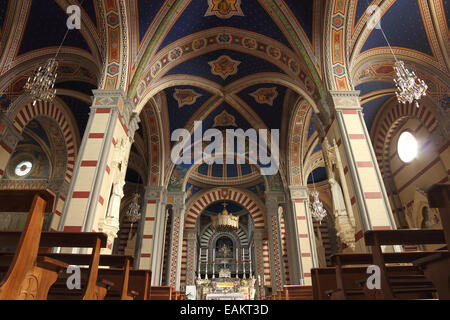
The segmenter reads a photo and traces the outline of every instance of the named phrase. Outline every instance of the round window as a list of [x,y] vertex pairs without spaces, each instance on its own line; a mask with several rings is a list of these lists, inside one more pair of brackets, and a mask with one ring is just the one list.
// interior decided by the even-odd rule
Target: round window
[[32,163],[29,161],[22,161],[16,166],[15,171],[14,171],[17,176],[21,177],[25,176],[31,172],[32,167]]
[[400,136],[398,140],[397,151],[398,149],[398,154],[401,160],[406,163],[409,163],[415,159],[417,155],[418,151],[418,144],[416,139],[410,132],[406,131],[400,135]]

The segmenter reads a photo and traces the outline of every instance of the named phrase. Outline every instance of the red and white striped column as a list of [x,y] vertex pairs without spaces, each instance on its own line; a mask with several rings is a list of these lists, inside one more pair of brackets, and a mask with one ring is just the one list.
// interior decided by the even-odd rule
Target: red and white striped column
[[[138,117],[132,113],[132,104],[128,102],[122,91],[118,90],[95,90],[93,103],[89,119],[77,159],[59,227],[59,231],[90,232],[100,231],[102,222],[106,217],[112,185],[124,179],[130,150],[134,134],[138,126]],[[112,250],[112,242],[109,240],[108,249]]]
[[298,266],[299,270],[293,270],[293,274],[301,279],[293,279],[303,285],[312,285],[311,269],[318,266],[318,260],[317,262],[313,225],[308,206],[309,202],[308,190],[307,187],[290,187],[290,196],[292,204],[291,204],[293,212],[294,228],[296,236],[295,241],[291,242],[294,258],[301,262]]
[[335,115],[335,124],[331,130],[327,133],[328,140],[333,139],[337,141],[343,162],[345,162],[345,175],[349,174],[348,179],[351,185],[354,196],[351,203],[356,205],[356,210],[358,214],[357,228],[355,238],[356,242],[362,241],[364,232],[368,230],[374,230],[395,229],[395,222],[388,197],[365,122],[360,104],[359,92],[355,91],[331,91],[334,103]]

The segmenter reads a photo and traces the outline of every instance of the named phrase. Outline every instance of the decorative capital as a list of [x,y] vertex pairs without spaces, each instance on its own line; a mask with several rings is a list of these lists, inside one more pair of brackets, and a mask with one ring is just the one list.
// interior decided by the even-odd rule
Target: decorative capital
[[308,188],[304,186],[299,186],[301,187],[295,186],[291,186],[289,187],[290,191],[290,196],[292,200],[305,200],[309,199],[308,192]]
[[360,91],[330,91],[330,93],[332,97],[334,105],[334,109],[338,111],[341,110],[349,109],[354,110],[362,110],[361,106],[360,97]]
[[167,190],[163,187],[155,186],[146,187],[145,200],[155,200],[163,202],[167,201],[166,200],[167,194]]

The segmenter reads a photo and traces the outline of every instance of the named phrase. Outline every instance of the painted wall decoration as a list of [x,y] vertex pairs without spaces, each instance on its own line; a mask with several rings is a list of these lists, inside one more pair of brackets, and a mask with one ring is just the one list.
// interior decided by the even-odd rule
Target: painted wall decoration
[[255,100],[257,103],[262,104],[267,104],[271,106],[273,106],[273,105],[274,100],[278,97],[277,87],[272,87],[270,88],[261,88],[250,94]]
[[198,98],[202,96],[202,95],[198,93],[191,89],[180,89],[176,88],[173,97],[177,100],[179,108],[182,108],[183,106],[195,104]]
[[219,18],[224,19],[228,19],[234,16],[245,16],[241,8],[241,0],[208,0],[208,9],[204,16],[210,16],[214,15]]
[[238,70],[238,66],[242,63],[239,61],[234,60],[228,56],[224,55],[220,57],[216,60],[209,62],[209,64],[211,67],[211,72],[212,74],[220,76],[221,78],[225,80],[227,78],[231,75],[237,74]]

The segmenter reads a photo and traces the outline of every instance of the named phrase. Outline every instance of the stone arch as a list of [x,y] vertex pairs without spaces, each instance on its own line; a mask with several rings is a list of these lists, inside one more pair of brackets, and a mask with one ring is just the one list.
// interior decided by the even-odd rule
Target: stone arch
[[387,101],[378,114],[372,134],[372,139],[374,142],[374,148],[381,173],[385,176],[391,174],[389,163],[389,147],[397,128],[399,128],[408,118],[415,118],[419,120],[431,135],[438,127],[438,116],[434,110],[426,103],[422,103],[418,109],[414,104],[406,104],[394,103],[396,98],[393,97]]
[[10,115],[10,119],[12,119],[14,127],[20,134],[29,122],[33,119],[39,116],[45,116],[50,118],[56,122],[59,126],[65,139],[67,155],[67,165],[64,180],[69,184],[72,177],[73,172],[78,150],[79,140],[80,138],[70,112],[63,102],[58,99],[50,103],[37,101],[35,105],[27,99],[28,101],[17,106]]
[[256,230],[265,228],[265,207],[257,197],[251,194],[250,192],[235,188],[214,188],[198,194],[194,195],[193,199],[188,203],[186,212],[185,223],[185,229],[190,230],[195,229],[197,219],[201,214],[203,210],[207,208],[211,204],[221,201],[233,201],[243,206],[249,213],[253,220],[254,226]]

